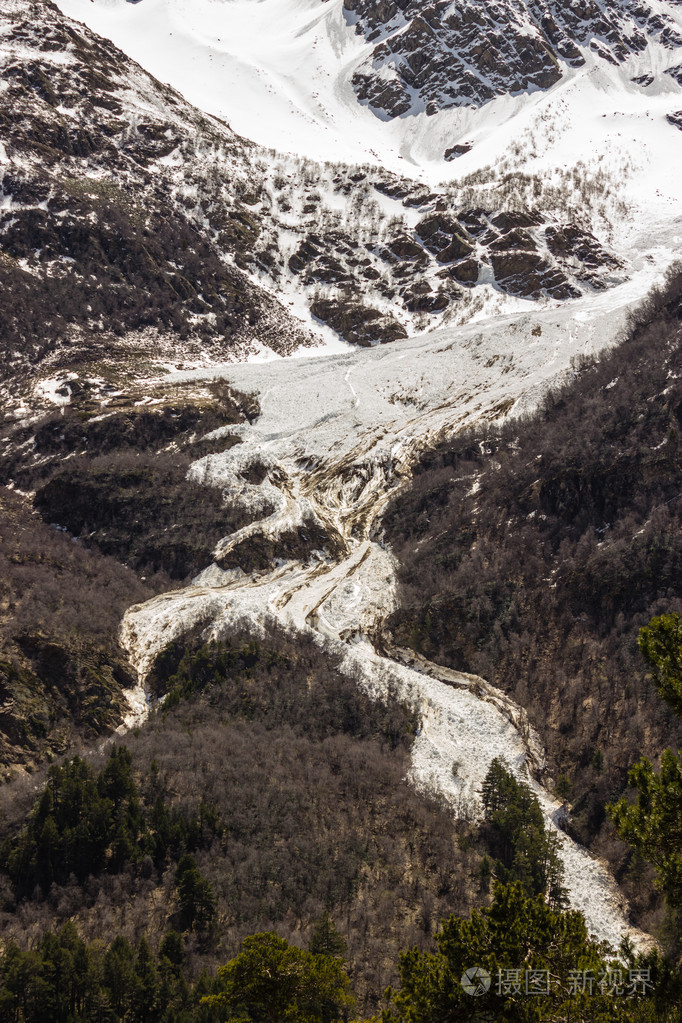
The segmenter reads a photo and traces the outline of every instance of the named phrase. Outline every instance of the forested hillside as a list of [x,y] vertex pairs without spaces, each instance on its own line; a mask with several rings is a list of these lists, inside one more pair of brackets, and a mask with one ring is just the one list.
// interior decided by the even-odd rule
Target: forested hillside
[[626,854],[605,823],[605,804],[621,795],[629,767],[642,751],[653,756],[666,745],[680,745],[680,725],[658,699],[636,645],[638,630],[653,615],[682,609],[682,469],[679,462],[682,398],[679,370],[682,353],[682,272],[677,268],[631,319],[624,342],[598,359],[576,361],[568,382],[550,392],[538,414],[484,430],[474,430],[422,456],[411,484],[395,501],[385,517],[387,535],[400,562],[401,607],[388,624],[394,640],[443,664],[483,675],[526,707],[549,752],[548,772],[557,793],[572,803],[571,830],[612,859],[641,919],[652,928],[659,922],[643,862]]
[[[394,979],[398,949],[414,943],[425,949],[441,917],[454,910],[466,912],[479,888],[477,871],[484,847],[466,823],[456,825],[447,809],[413,790],[405,780],[409,750],[418,721],[398,705],[384,706],[371,702],[314,643],[279,636],[266,645],[247,637],[211,647],[194,640],[169,648],[154,670],[153,687],[166,702],[145,727],[108,752],[50,768],[44,795],[36,797],[35,783],[5,791],[0,868],[4,874],[3,933],[23,944],[36,941],[44,929],[73,921],[85,940],[117,935],[136,946],[144,938],[155,951],[169,929],[182,933],[187,978],[196,979],[202,967],[218,965],[237,953],[240,940],[254,931],[272,928],[299,944],[309,938],[316,920],[328,909],[344,937],[354,990],[365,1009],[375,1008],[385,985]],[[189,854],[196,873],[184,901],[177,870]]]
[[[99,754],[73,758],[49,768],[44,788],[17,784],[4,790],[0,858],[6,955],[0,974],[7,1019],[85,1021],[98,1005],[115,1019],[219,1022],[225,977],[215,969],[240,954],[241,943],[257,930],[275,932],[266,945],[250,944],[256,981],[273,955],[273,963],[323,939],[349,975],[350,988],[331,965],[337,996],[351,990],[361,1017],[381,1007],[384,988],[398,979],[410,990],[398,953],[407,948],[428,959],[440,921],[454,912],[461,919],[495,895],[513,914],[494,882],[512,886],[512,902],[542,899],[558,921],[566,904],[562,867],[535,794],[495,758],[483,786],[484,820],[454,822],[450,809],[408,785],[405,774],[418,720],[401,705],[371,702],[315,643],[278,635],[265,644],[246,635],[223,643],[203,643],[198,635],[168,646],[149,677],[152,692],[163,701],[146,726]],[[670,997],[668,969],[655,958],[647,961]],[[575,913],[574,951],[564,950],[565,964],[587,938]],[[321,998],[329,973],[313,975],[311,991]],[[55,983],[54,962],[60,962],[66,988]],[[201,999],[219,997],[210,1012]]]
[[[243,513],[226,506],[219,491],[186,482],[187,469],[193,459],[237,442],[231,434],[210,442],[202,439],[213,429],[240,422],[257,412],[257,403],[220,385],[196,389],[159,387],[148,404],[137,390],[119,391],[103,411],[91,388],[74,386],[69,407],[37,417],[18,429],[14,422],[0,429],[0,484],[0,627],[0,765],[8,778],[17,767],[38,764],[47,753],[60,754],[115,730],[128,708],[123,691],[136,685],[136,675],[119,641],[120,622],[127,606],[175,585],[210,564],[214,543],[245,521]],[[34,494],[31,510],[24,494]]]

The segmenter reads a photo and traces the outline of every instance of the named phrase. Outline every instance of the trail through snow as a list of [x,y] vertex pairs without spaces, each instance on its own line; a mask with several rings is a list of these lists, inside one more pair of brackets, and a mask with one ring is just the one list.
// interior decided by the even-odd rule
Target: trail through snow
[[[422,725],[412,753],[411,778],[416,785],[445,794],[457,814],[480,814],[479,789],[492,758],[503,755],[517,776],[530,781],[541,800],[547,821],[557,832],[572,904],[583,911],[592,932],[616,945],[626,932],[642,943],[647,939],[628,928],[619,891],[606,868],[557,829],[562,807],[541,786],[543,752],[523,710],[483,680],[447,670],[400,651],[379,652],[372,643],[378,625],[395,605],[394,559],[381,540],[380,517],[385,504],[407,478],[417,450],[468,425],[532,408],[549,383],[572,373],[571,357],[597,350],[616,338],[631,303],[645,293],[661,269],[646,261],[632,282],[573,303],[433,333],[392,345],[315,358],[216,367],[211,373],[224,376],[241,391],[258,392],[262,413],[254,424],[239,427],[243,442],[227,451],[197,460],[189,471],[195,479],[222,488],[228,500],[265,512],[259,520],[218,544],[216,559],[255,532],[274,538],[313,518],[334,538],[341,553],[335,560],[318,551],[305,560],[279,561],[271,571],[250,575],[213,564],[184,589],[166,593],[127,611],[121,634],[142,679],[164,644],[198,624],[216,639],[245,626],[265,632],[271,623],[310,633],[343,656],[343,665],[365,691],[379,698],[392,694],[417,709]],[[256,462],[267,469],[267,477],[256,486],[247,470]],[[206,377],[206,370],[173,375],[177,380]]]

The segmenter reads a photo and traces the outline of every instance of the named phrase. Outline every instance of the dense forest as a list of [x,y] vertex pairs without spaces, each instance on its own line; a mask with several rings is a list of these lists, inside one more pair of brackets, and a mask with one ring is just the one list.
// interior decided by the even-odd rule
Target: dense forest
[[682,611],[682,469],[679,456],[682,421],[682,271],[678,267],[631,318],[621,344],[597,358],[576,360],[571,378],[548,394],[538,414],[467,433],[422,455],[411,484],[394,501],[385,518],[387,536],[400,562],[401,606],[389,623],[389,639],[450,667],[480,674],[510,694],[526,709],[548,752],[547,778],[559,796],[572,803],[572,833],[610,859],[643,926],[652,930],[664,925],[662,905],[654,898],[649,867],[614,838],[605,807],[624,792],[629,768],[641,752],[654,757],[665,745],[680,746],[682,728],[661,702],[637,647],[638,630],[654,615]]
[[[123,937],[85,943],[71,922],[43,936],[35,949],[26,952],[10,941],[0,964],[0,1020],[9,1023],[83,1023],[93,1020],[145,1023],[303,1023],[347,1023],[356,1006],[344,961],[347,946],[327,913],[320,916],[305,950],[270,931],[245,937],[237,954],[214,973],[203,971],[194,981],[188,980],[183,942],[177,931],[166,932],[155,954],[143,937],[135,946]],[[453,1020],[499,1020],[508,1023],[538,1023],[545,1020],[578,1020],[593,1023],[649,1023],[679,1020],[680,981],[656,952],[638,956],[623,948],[618,958],[588,939],[580,913],[553,910],[540,898],[528,897],[519,885],[497,886],[491,906],[472,913],[470,921],[451,915],[435,936],[435,951],[426,953],[414,948],[399,957],[400,990],[386,990],[383,1011],[367,1023],[447,1023]],[[472,962],[483,977],[482,989],[473,996],[460,980]],[[532,971],[508,966],[531,961]]]

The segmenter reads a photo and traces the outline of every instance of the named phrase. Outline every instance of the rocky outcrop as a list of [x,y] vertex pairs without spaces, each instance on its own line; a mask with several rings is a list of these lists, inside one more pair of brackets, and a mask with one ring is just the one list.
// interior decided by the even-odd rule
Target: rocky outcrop
[[443,311],[450,303],[450,297],[446,289],[440,288],[434,292],[429,282],[421,281],[403,290],[402,295],[404,306],[410,312],[416,312],[435,313]]
[[436,256],[439,262],[446,263],[469,256],[473,247],[471,242],[467,237],[456,220],[447,214],[436,212],[424,218],[417,224],[416,233],[423,243],[425,248]]
[[588,283],[597,289],[604,288],[603,271],[617,271],[621,266],[621,262],[605,249],[592,234],[574,225],[565,225],[561,227],[550,226],[546,229],[545,237],[550,253],[558,258],[564,267],[572,267],[577,281]]
[[406,338],[408,333],[395,317],[358,304],[350,295],[313,301],[310,308],[313,315],[328,325],[347,341],[366,347],[376,343],[384,343]]
[[[117,339],[127,338],[126,372],[131,368],[135,346],[141,359],[149,359],[149,336],[164,338],[167,355],[204,354],[225,358],[259,342],[283,352],[312,339],[275,297],[241,272],[245,252],[253,248],[261,229],[240,196],[246,193],[248,146],[225,126],[197,112],[168,87],[149,76],[110,43],[63,17],[51,2],[7,0],[0,18],[0,139],[0,287],[4,296],[0,312],[1,378],[16,377],[19,364],[30,374],[46,357],[64,365],[113,357]],[[209,144],[225,170],[205,191],[220,189],[220,209],[209,220],[196,197],[191,203],[178,200],[178,184],[193,182]],[[80,356],[72,346],[78,336]]]
[[481,264],[475,259],[465,259],[458,263],[441,271],[441,274],[450,278],[465,286],[470,287],[474,286],[477,282],[480,274]]
[[529,298],[536,298],[544,294],[560,299],[579,296],[580,292],[570,284],[564,274],[557,268],[552,266],[536,252],[515,249],[507,252],[492,252],[491,261],[497,283],[506,292]]
[[[456,209],[454,195],[421,193],[398,179],[381,183],[381,191],[420,209],[421,217],[410,231],[405,221],[400,232],[379,242],[359,244],[352,234],[336,229],[329,232],[301,230],[302,239],[288,260],[288,271],[314,294],[309,301],[310,312],[349,342],[363,345],[406,337],[412,316],[423,330],[426,316],[437,317],[461,301],[467,291],[482,282],[493,283],[502,292],[530,299],[549,297],[561,300],[577,296],[587,289],[603,289],[622,265],[592,234],[572,223],[558,221],[540,209],[498,210],[479,208]],[[390,302],[406,316],[402,323],[392,315],[378,313],[375,301]]]
[[[646,0],[622,0],[606,5],[591,0],[578,4],[532,0],[460,0],[456,3],[439,0],[425,4],[417,0],[345,0],[344,6],[367,41],[377,45],[352,76],[357,98],[392,118],[425,110],[429,113],[455,106],[478,106],[502,94],[549,88],[560,80],[564,68],[584,65],[587,53],[612,64],[621,64],[632,54],[644,50],[651,38],[672,49],[682,44],[675,22]],[[456,146],[446,151],[446,159],[459,155]]]
[[446,149],[444,153],[444,159],[447,161],[451,161],[469,152],[472,148],[472,144],[466,143],[460,143]]

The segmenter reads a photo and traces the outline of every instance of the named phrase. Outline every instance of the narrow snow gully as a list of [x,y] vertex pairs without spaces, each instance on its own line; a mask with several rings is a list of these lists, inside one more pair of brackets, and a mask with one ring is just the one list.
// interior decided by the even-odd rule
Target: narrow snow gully
[[[556,831],[572,905],[583,912],[593,933],[615,945],[627,933],[640,945],[650,940],[627,925],[622,898],[606,867],[572,842],[558,827],[562,806],[542,787],[543,752],[523,710],[482,679],[444,669],[400,650],[379,653],[371,641],[395,603],[395,563],[381,536],[381,515],[386,503],[407,478],[418,450],[468,425],[531,409],[550,382],[571,374],[571,357],[595,350],[615,338],[634,295],[630,287],[571,304],[434,333],[400,343],[330,356],[214,368],[241,391],[258,392],[262,413],[255,423],[240,428],[242,444],[199,460],[189,469],[192,478],[222,489],[227,500],[251,510],[256,522],[218,544],[214,563],[187,586],[128,609],[122,625],[122,640],[143,681],[158,651],[199,623],[216,639],[244,627],[264,634],[273,623],[311,635],[341,656],[343,667],[365,692],[379,699],[391,695],[417,710],[421,725],[412,753],[411,779],[418,788],[443,793],[457,814],[475,818],[481,813],[479,790],[493,756],[503,756],[517,776],[531,783],[540,800],[548,823]],[[225,566],[225,555],[257,535],[275,544],[303,523],[316,525],[331,541],[324,550],[312,550],[303,558],[281,556],[268,571],[250,574]],[[206,376],[207,372],[176,374],[177,379]]]

